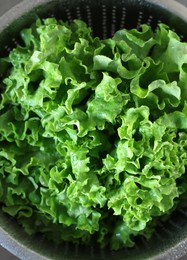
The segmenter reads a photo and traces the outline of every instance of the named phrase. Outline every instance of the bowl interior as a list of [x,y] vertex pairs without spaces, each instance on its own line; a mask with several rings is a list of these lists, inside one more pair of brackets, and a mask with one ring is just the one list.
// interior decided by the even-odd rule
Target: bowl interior
[[[26,0],[11,10],[0,19],[0,57],[4,57],[17,43],[21,43],[19,35],[20,30],[30,25],[38,17],[42,18],[53,17],[67,21],[71,21],[76,18],[81,19],[88,23],[92,28],[94,36],[105,38],[112,36],[115,31],[121,28],[137,28],[143,23],[149,24],[156,30],[158,23],[162,22],[167,24],[180,35],[183,40],[187,40],[187,33],[185,29],[187,24],[187,10],[180,5],[172,1],[166,1],[116,0],[100,0],[96,1],[90,0],[57,0],[51,1],[47,0],[35,1],[30,1]],[[130,249],[126,249],[115,252],[108,250],[99,250],[95,244],[87,248],[67,243],[57,246],[47,241],[42,236],[30,237],[15,223],[14,219],[10,218],[2,213],[0,213],[0,223],[1,229],[0,236],[1,244],[19,257],[26,259],[44,259],[42,257],[58,259],[140,259],[144,259],[149,257],[153,257],[159,259],[173,259],[184,255],[187,251],[187,223],[186,219],[187,215],[187,209],[175,211],[170,219],[167,223],[160,224],[149,243],[142,239],[137,240],[136,248]]]

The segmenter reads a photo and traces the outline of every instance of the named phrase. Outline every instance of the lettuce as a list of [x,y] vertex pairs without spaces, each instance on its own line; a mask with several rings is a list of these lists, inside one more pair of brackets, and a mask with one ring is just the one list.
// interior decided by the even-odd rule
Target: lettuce
[[0,107],[0,198],[2,210],[15,218],[28,234],[44,233],[47,238],[58,243],[65,241],[87,244],[94,239],[103,247],[109,245],[116,250],[123,247],[133,247],[135,236],[143,236],[149,239],[153,233],[156,224],[169,216],[178,206],[182,206],[187,191],[186,178],[187,154],[187,43],[181,42],[177,34],[171,31],[168,26],[161,23],[155,33],[148,25],[142,25],[141,30],[118,30],[112,38],[103,40],[91,36],[91,31],[83,21],[75,20],[70,24],[51,18],[42,20],[38,19],[30,28],[24,29],[21,33],[23,43],[12,50],[7,58],[0,58],[0,71],[2,75]]

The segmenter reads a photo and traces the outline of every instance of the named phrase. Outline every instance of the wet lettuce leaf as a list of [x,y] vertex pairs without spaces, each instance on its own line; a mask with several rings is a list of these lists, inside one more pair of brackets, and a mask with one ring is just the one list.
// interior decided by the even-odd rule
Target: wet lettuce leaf
[[35,24],[21,32],[23,43],[12,50],[7,58],[0,58],[0,71],[3,77],[0,104],[0,199],[3,211],[16,218],[19,224],[30,234],[43,233],[51,240],[60,243],[64,240],[86,244],[94,239],[103,247],[108,245],[115,250],[124,247],[132,247],[136,236],[140,235],[149,239],[154,231],[155,223],[169,215],[178,205],[182,205],[187,192],[186,178],[187,150],[187,43],[181,42],[179,37],[164,24],[160,24],[155,33],[150,26],[142,25],[141,30],[120,29],[112,38],[102,40],[91,36],[91,30],[83,21],[75,20],[70,24],[51,18],[42,20],[38,19]]

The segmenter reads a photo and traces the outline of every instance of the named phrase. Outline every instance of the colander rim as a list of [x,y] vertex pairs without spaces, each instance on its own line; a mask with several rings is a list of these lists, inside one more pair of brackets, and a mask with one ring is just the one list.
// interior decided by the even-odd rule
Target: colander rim
[[[33,1],[27,0],[21,0],[21,2],[17,4],[8,10],[2,15],[0,17],[0,33],[5,29],[17,19],[21,17],[22,15],[27,13],[35,8],[36,8],[43,4],[46,4],[53,1],[54,0],[31,0]],[[182,4],[179,2],[174,1],[176,0],[143,0],[145,2],[155,5],[157,5],[167,10],[168,10],[178,16],[183,20],[187,22],[187,7],[186,7]],[[137,0],[137,2],[141,2],[142,0]],[[86,2],[88,0],[82,0]]]

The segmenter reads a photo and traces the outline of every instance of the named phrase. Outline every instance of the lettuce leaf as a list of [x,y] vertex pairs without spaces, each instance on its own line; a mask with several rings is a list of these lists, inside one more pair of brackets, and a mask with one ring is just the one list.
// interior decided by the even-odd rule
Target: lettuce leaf
[[168,26],[161,24],[155,33],[148,25],[142,25],[141,30],[120,30],[111,38],[103,40],[91,36],[91,29],[82,21],[76,20],[69,24],[52,18],[38,20],[29,28],[24,29],[21,33],[23,43],[12,50],[8,57],[0,58],[0,68],[3,76],[0,103],[0,199],[3,211],[16,218],[18,222],[29,234],[44,233],[46,237],[58,243],[65,241],[87,244],[95,239],[102,247],[109,245],[116,250],[123,247],[133,247],[135,236],[143,236],[149,239],[154,231],[155,225],[171,214],[179,206],[185,204],[184,199],[187,193],[187,186],[185,180],[187,161],[187,70],[186,66],[187,43],[181,42],[177,34],[171,31]]

